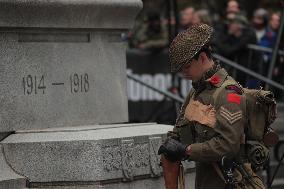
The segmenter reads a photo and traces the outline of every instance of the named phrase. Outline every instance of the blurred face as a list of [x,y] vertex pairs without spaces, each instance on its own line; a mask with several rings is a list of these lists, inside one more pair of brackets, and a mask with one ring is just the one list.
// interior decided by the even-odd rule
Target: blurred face
[[238,23],[233,22],[228,25],[228,30],[229,34],[233,34],[234,35],[238,33],[242,30],[241,25]]
[[237,1],[229,1],[227,5],[227,13],[235,13],[235,14],[240,12],[239,7],[239,5]]
[[186,9],[182,11],[181,16],[180,24],[184,27],[187,27],[191,25],[192,23],[193,16],[194,10],[193,8],[186,8]]
[[193,82],[197,81],[202,77],[203,73],[202,66],[201,68],[202,62],[201,64],[201,59],[199,56],[198,60],[194,59],[193,59],[188,63],[183,66],[181,70],[181,73],[185,79],[192,80]]
[[236,14],[234,13],[229,13],[226,15],[226,19],[229,20],[233,20],[236,16]]
[[253,23],[254,27],[258,29],[263,29],[261,28],[265,27],[264,22],[264,20],[262,16],[257,16],[257,15],[253,17]]
[[271,18],[270,19],[270,26],[272,30],[277,31],[279,29],[280,23],[280,16],[277,14],[272,14]]
[[196,12],[193,16],[193,24],[197,24],[201,23],[201,20],[198,14]]

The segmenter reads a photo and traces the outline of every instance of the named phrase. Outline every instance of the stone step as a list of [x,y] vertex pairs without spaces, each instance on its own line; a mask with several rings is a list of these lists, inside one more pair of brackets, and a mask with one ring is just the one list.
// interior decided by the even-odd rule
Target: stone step
[[11,168],[7,163],[3,152],[3,148],[0,144],[0,189],[22,189],[26,187],[26,178],[14,172]]
[[25,189],[26,185],[26,179],[22,178],[22,179],[6,180],[0,180],[0,189]]
[[[109,184],[101,185],[86,185],[66,186],[44,186],[32,188],[30,189],[163,189],[165,188],[164,183],[164,179],[161,177],[158,178],[146,179],[139,180],[135,180],[131,182],[110,183]],[[185,174],[185,188],[188,189],[193,189],[194,187],[195,177],[195,173],[189,173]]]

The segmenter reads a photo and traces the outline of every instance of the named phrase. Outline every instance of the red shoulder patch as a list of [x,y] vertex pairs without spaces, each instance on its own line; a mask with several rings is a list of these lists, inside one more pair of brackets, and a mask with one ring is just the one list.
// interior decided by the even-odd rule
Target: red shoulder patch
[[227,101],[230,102],[235,103],[239,105],[240,105],[241,100],[241,96],[240,96],[237,94],[233,93],[229,93],[227,96]]
[[211,80],[209,80],[212,85],[216,85],[219,84],[221,80],[219,76],[218,75],[214,75],[209,79]]

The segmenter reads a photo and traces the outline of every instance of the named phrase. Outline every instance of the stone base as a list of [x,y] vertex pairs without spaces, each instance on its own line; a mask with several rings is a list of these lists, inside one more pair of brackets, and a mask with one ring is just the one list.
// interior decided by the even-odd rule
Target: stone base
[[2,147],[0,144],[0,189],[22,189],[26,187],[26,178],[19,175],[15,173],[7,163],[4,156]]
[[[30,131],[22,131],[11,135],[1,142],[7,161],[16,172],[27,177],[29,181],[29,186],[33,188],[41,187],[53,188],[57,187],[62,189],[75,187],[92,188],[102,187],[108,189],[119,188],[163,188],[163,183],[161,179],[162,170],[159,165],[160,159],[157,153],[158,149],[166,135],[167,131],[172,130],[172,126],[167,125],[149,124],[126,124],[122,125],[112,125],[76,127]],[[187,170],[191,170],[194,166],[194,164],[187,165]],[[87,186],[90,182],[91,186]]]
[[[87,185],[65,186],[49,186],[37,188],[31,188],[34,189],[165,189],[164,181],[162,177],[158,177],[160,178],[153,178],[147,179],[137,180],[130,182],[123,182],[111,184],[99,185]],[[185,175],[185,188],[187,189],[191,189],[195,188],[195,174],[193,173],[189,173]]]

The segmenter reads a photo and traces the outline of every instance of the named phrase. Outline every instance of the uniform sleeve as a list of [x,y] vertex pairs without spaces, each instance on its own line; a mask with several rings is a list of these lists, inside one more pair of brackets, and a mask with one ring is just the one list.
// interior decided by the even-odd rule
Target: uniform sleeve
[[181,107],[181,108],[174,127],[172,131],[170,131],[167,133],[167,137],[171,137],[176,139],[178,140],[184,144],[192,144],[194,140],[194,136],[192,128],[192,126],[188,120],[184,117],[185,111],[185,109],[189,102],[191,97],[194,95],[194,89],[192,88],[185,100],[185,101]]
[[230,157],[234,157],[239,153],[240,147],[241,142],[244,136],[245,116],[245,104],[246,104],[244,95],[240,95],[233,91],[228,91],[225,89],[220,94],[214,106],[216,113],[216,123],[214,129],[217,135],[209,140],[201,143],[195,143],[191,145],[190,155],[190,159],[197,161],[220,161],[223,156]]
[[175,126],[171,132],[170,130],[167,134],[167,137],[171,137],[175,139],[180,140],[180,130]]

